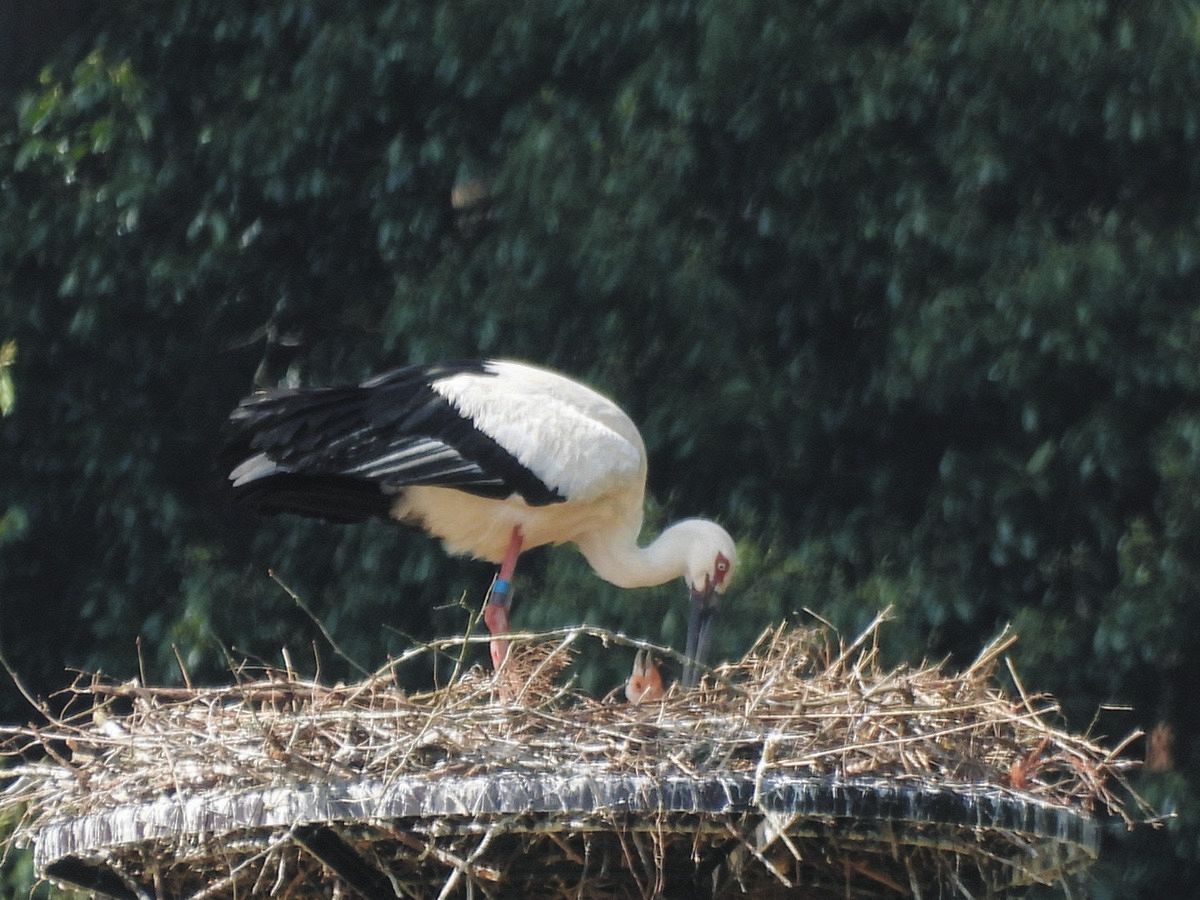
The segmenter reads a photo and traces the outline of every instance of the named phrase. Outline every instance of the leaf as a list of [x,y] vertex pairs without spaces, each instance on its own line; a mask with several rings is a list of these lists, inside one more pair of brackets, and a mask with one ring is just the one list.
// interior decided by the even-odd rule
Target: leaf
[[16,398],[14,382],[12,376],[11,369],[16,360],[17,352],[17,342],[11,338],[0,345],[0,416],[9,416],[15,407]]
[[1034,452],[1027,462],[1026,467],[1027,473],[1031,475],[1039,475],[1043,473],[1055,456],[1057,448],[1055,440],[1045,440]]
[[15,390],[11,373],[6,369],[0,371],[0,416],[7,416],[11,414],[15,406]]

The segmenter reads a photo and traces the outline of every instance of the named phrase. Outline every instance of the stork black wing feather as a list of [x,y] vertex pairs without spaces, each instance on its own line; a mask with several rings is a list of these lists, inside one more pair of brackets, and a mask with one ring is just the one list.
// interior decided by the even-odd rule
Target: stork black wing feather
[[409,485],[432,485],[449,487],[486,497],[503,498],[516,493],[535,506],[565,500],[478,428],[431,386],[436,380],[465,372],[489,374],[480,361],[398,368],[353,387],[271,391],[245,398],[229,417],[230,437],[222,457],[229,464],[235,499],[265,513],[290,512],[344,522],[387,516],[396,495]]

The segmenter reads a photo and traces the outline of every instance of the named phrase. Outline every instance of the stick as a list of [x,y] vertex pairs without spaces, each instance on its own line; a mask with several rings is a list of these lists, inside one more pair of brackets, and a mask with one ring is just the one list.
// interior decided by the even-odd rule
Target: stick
[[278,584],[317,627],[335,652],[359,673],[364,676],[370,675],[369,671],[350,656],[341,648],[323,623],[301,598],[301,597],[281,580],[272,569],[268,569],[268,576]]

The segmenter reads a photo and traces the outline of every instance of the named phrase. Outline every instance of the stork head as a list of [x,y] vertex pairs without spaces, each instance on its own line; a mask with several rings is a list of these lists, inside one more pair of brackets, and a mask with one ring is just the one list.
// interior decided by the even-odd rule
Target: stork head
[[711,635],[711,627],[720,597],[731,580],[736,564],[736,549],[733,539],[721,526],[706,520],[697,519],[687,522],[692,535],[684,577],[689,589],[691,605],[686,653],[689,661],[683,676],[683,684],[689,688],[698,682],[700,667],[704,664]]
[[651,654],[645,650],[639,650],[636,655],[632,671],[625,685],[626,696],[631,705],[660,700],[666,693],[661,674]]

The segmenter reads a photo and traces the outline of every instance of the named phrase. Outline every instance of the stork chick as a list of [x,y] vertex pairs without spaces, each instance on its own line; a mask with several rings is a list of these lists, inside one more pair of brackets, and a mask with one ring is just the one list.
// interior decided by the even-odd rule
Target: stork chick
[[625,687],[626,698],[630,703],[635,705],[645,702],[653,702],[662,699],[666,692],[662,676],[652,655],[647,650],[639,650],[635,656],[632,672],[627,680]]

